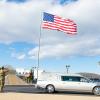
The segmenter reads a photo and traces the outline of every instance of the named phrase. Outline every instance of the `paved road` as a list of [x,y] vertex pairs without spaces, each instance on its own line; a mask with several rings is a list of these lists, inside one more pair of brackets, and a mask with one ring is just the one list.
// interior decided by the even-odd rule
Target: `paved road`
[[[34,85],[6,85],[4,89],[4,92],[11,92],[22,93],[26,93],[39,94],[46,94],[46,92],[42,90],[38,89],[35,88]],[[68,92],[57,92],[53,94],[62,95],[75,95],[78,96],[76,95],[89,96],[95,96],[93,94],[87,93],[82,93]]]
[[4,92],[13,92],[26,93],[33,93],[44,92],[40,90],[35,88],[34,85],[6,85],[4,89]]

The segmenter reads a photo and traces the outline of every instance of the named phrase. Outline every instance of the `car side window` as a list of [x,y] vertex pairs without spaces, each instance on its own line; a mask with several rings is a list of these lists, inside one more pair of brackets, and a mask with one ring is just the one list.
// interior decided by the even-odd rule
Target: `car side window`
[[80,77],[70,76],[61,76],[61,80],[64,81],[69,81],[80,82]]

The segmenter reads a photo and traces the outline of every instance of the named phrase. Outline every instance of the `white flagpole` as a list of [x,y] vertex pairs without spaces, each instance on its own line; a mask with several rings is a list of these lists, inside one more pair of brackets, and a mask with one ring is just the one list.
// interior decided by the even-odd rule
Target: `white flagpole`
[[[42,21],[41,19],[40,26],[40,30],[39,37],[39,41],[38,54],[38,60],[37,65],[38,63],[37,68],[37,81],[38,79],[38,72],[40,65],[40,53],[41,41],[41,32],[42,34],[41,29]],[[42,19],[42,16],[41,17]]]

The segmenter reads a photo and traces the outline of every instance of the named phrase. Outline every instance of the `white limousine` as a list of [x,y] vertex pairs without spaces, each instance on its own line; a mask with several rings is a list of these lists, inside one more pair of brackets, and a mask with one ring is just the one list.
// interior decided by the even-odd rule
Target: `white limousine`
[[37,83],[35,87],[37,88],[44,89],[47,91],[45,92],[52,93],[56,91],[69,91],[84,92],[90,92],[96,95],[100,95],[100,84],[94,83],[90,80],[80,75],[74,74],[58,74],[54,73],[56,74],[44,74],[42,78],[38,79]]

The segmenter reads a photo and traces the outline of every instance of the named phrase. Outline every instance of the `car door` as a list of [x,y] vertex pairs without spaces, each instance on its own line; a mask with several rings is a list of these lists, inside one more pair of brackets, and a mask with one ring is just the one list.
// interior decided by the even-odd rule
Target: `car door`
[[65,91],[74,91],[79,90],[80,78],[81,77],[69,76],[61,76],[61,85],[62,83],[61,89]]
[[80,80],[77,90],[82,91],[88,91],[86,92],[91,91],[92,91],[92,90],[95,85],[95,83],[91,82],[86,78],[81,77]]

